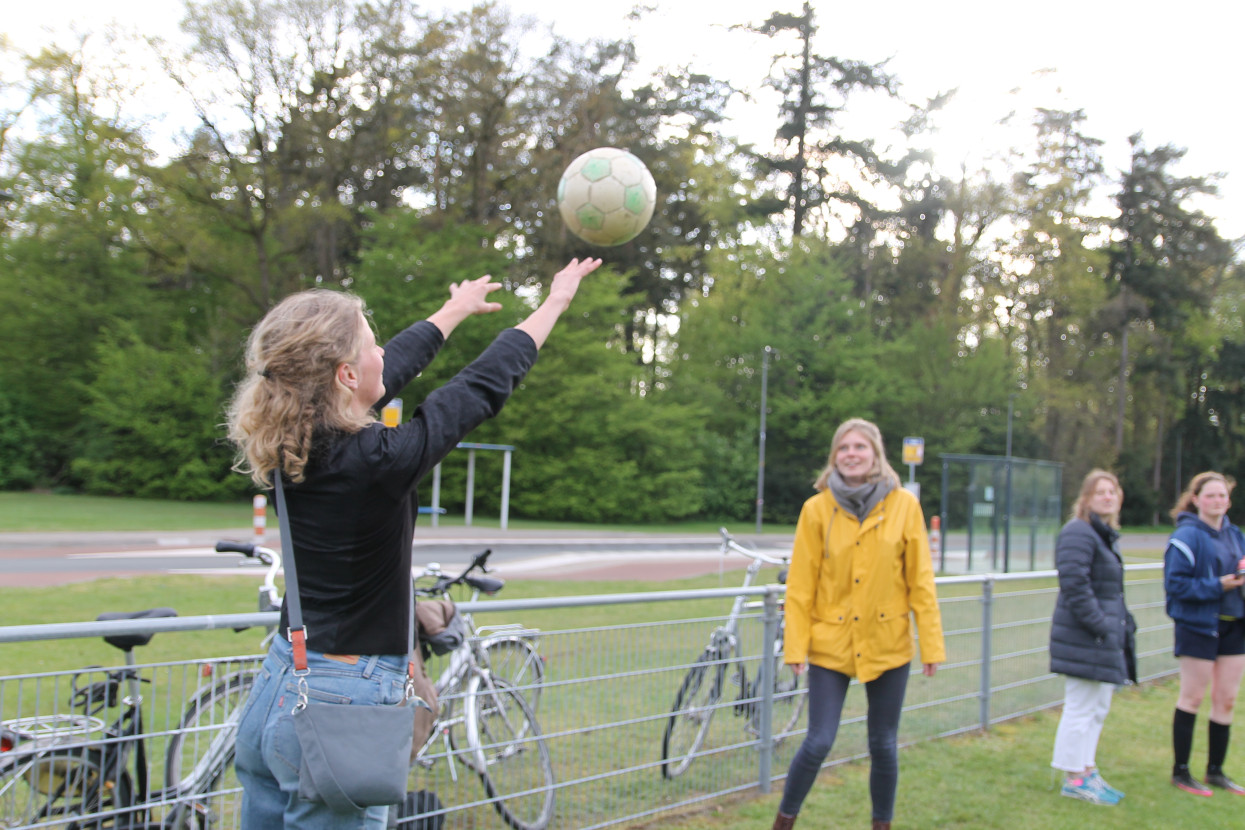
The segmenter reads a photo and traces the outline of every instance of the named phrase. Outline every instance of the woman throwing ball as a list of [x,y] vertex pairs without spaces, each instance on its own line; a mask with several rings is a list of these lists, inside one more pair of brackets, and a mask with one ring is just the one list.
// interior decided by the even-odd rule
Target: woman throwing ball
[[[502,331],[476,360],[424,399],[409,421],[389,429],[374,414],[429,364],[454,328],[470,316],[500,310],[488,295],[501,287],[487,276],[450,286],[450,300],[426,320],[415,323],[379,347],[360,298],[340,291],[313,290],[291,295],[274,307],[254,328],[247,346],[247,372],[229,411],[229,433],[239,450],[239,468],[266,490],[282,475],[306,628],[310,694],[368,704],[397,704],[404,694],[410,602],[411,554],[417,483],[475,427],[497,414],[537,358],[537,352],[576,293],[581,279],[601,265],[600,259],[574,260],[554,276],[547,299],[517,327]],[[243,788],[242,830],[385,828],[387,806],[342,813],[299,797],[300,748],[290,710],[296,698],[287,612],[283,608],[280,627],[242,712],[236,743],[236,769]]]

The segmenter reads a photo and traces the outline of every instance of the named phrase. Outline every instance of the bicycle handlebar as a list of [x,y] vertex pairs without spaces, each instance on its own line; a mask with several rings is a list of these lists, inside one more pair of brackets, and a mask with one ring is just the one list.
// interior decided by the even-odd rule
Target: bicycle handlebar
[[492,552],[491,549],[485,549],[474,556],[470,564],[457,576],[451,577],[444,574],[437,563],[430,563],[417,578],[424,577],[435,578],[436,582],[430,587],[416,588],[416,594],[423,596],[434,596],[445,593],[448,589],[457,584],[466,584],[474,589],[489,595],[496,594],[504,587],[504,580],[482,576],[471,576],[472,571],[479,570],[481,574],[488,573],[487,561]]
[[788,566],[790,557],[774,557],[756,550],[746,547],[735,540],[725,527],[720,527],[719,531],[722,537],[722,549],[724,553],[729,549],[765,563],[780,566]]
[[273,550],[259,545],[253,542],[240,542],[228,540],[218,540],[215,545],[215,551],[219,553],[239,553],[251,558],[259,559],[263,563],[270,566],[275,562],[280,563],[280,555]]
[[279,610],[281,606],[280,600],[275,584],[275,578],[282,565],[281,555],[276,551],[253,542],[243,542],[227,540],[218,540],[215,545],[215,551],[221,553],[239,553],[249,558],[256,559],[268,566],[260,593],[260,611]]

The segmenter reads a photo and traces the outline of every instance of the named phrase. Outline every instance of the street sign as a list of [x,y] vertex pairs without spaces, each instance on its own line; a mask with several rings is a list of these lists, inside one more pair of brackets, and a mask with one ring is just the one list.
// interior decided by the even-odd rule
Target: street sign
[[903,463],[909,465],[923,464],[924,448],[924,439],[920,437],[905,437],[903,440]]

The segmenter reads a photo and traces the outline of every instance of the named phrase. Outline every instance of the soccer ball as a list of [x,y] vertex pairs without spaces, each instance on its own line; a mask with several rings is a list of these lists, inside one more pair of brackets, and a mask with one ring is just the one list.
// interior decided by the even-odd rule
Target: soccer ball
[[572,160],[561,178],[557,192],[557,201],[560,212],[569,230],[584,241],[601,246],[617,246],[632,240],[646,227],[654,212],[656,193],[653,177],[639,158],[625,150],[603,146],[589,151]]

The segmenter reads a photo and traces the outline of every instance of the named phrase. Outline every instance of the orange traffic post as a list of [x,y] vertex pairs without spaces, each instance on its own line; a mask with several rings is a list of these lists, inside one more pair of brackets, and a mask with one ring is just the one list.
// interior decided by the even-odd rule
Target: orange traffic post
[[254,495],[253,502],[253,523],[255,536],[258,542],[263,542],[266,528],[266,514],[267,500],[265,494]]

